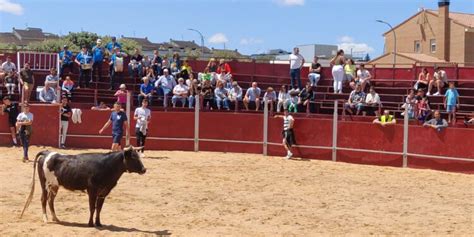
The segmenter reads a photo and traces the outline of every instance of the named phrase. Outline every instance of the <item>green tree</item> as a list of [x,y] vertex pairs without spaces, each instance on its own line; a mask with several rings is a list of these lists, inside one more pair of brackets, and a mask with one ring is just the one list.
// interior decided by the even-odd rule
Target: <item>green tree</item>
[[79,46],[76,45],[69,41],[68,39],[64,38],[61,38],[57,39],[51,39],[39,42],[34,42],[30,43],[27,47],[28,50],[36,51],[49,52],[58,52],[62,50],[64,45],[68,45],[70,50],[74,52],[78,52],[80,50]]
[[96,44],[96,40],[100,37],[95,33],[87,32],[70,32],[66,37],[65,35],[65,39],[72,43],[72,44],[78,46],[80,49],[83,45],[84,46],[88,47],[90,49]]

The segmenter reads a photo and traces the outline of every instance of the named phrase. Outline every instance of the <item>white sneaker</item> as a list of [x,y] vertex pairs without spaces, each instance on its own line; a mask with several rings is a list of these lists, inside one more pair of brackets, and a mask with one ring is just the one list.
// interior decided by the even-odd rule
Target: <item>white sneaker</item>
[[435,92],[437,93],[433,94],[433,96],[437,96],[440,95],[440,92]]
[[286,157],[283,159],[287,160],[292,158],[291,157],[294,155],[290,152],[288,152]]
[[426,95],[429,96],[432,94],[429,92],[428,91]]

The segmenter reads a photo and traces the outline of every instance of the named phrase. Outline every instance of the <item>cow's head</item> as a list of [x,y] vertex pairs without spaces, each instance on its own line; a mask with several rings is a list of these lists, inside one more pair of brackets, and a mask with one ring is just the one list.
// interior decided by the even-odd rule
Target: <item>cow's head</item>
[[128,172],[133,172],[141,174],[143,174],[147,171],[143,164],[140,158],[140,154],[136,151],[141,149],[143,147],[136,148],[131,146],[124,148],[124,161],[125,167]]

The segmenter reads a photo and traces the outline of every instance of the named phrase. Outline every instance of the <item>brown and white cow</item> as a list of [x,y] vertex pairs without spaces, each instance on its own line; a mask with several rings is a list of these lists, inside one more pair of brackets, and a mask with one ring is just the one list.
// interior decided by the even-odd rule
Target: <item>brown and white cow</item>
[[30,193],[20,217],[21,218],[29,205],[33,197],[35,185],[35,178],[36,164],[42,190],[42,194],[41,199],[44,223],[48,221],[46,210],[46,203],[48,202],[53,221],[59,222],[54,209],[54,200],[60,185],[69,190],[78,190],[87,191],[89,199],[90,216],[88,226],[94,226],[93,217],[95,210],[96,212],[95,226],[101,227],[100,214],[105,198],[115,186],[121,175],[125,172],[131,172],[143,174],[147,171],[140,159],[140,154],[136,151],[142,148],[134,148],[130,146],[121,151],[105,153],[90,153],[74,155],[65,155],[49,151],[43,151],[37,154],[34,162],[32,187]]

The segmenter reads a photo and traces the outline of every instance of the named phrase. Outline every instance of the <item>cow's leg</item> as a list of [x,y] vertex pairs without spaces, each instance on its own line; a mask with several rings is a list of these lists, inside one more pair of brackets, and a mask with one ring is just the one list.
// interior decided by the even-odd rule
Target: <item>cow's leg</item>
[[41,202],[42,206],[43,218],[43,222],[46,223],[48,222],[47,211],[46,213],[46,208],[48,197],[48,191],[44,188],[42,188]]
[[48,198],[48,202],[52,217],[52,220],[56,222],[59,222],[59,220],[56,215],[55,213],[54,204],[55,197],[57,194],[59,187],[60,186],[51,186],[49,187]]
[[100,216],[101,210],[105,200],[105,197],[102,197],[98,196],[97,199],[97,203],[96,208],[97,210],[95,224],[98,227],[102,227],[102,225],[100,221]]
[[89,202],[90,216],[88,224],[89,227],[93,227],[94,225],[93,221],[93,217],[96,205],[97,199],[97,192],[95,189],[91,188],[92,189],[88,189]]

